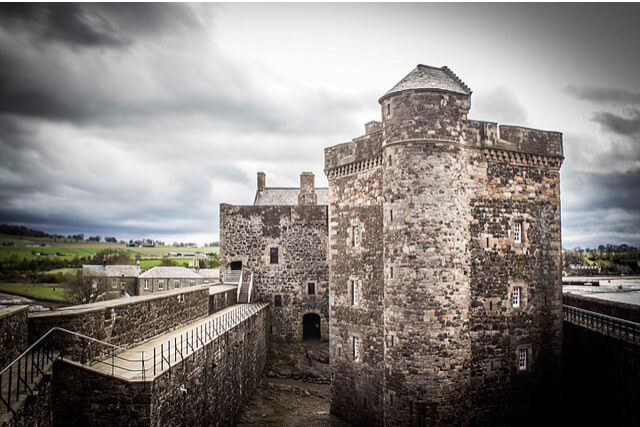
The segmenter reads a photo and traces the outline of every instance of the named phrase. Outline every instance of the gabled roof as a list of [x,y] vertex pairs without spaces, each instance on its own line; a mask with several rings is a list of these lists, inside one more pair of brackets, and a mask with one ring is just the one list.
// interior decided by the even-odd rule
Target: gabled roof
[[83,274],[95,274],[104,275],[108,277],[120,277],[123,275],[126,277],[138,277],[140,273],[140,265],[105,265],[107,266],[99,265],[83,265]]
[[420,64],[414,69],[390,90],[383,95],[380,99],[381,100],[391,94],[400,92],[406,90],[430,90],[437,90],[458,93],[467,95],[471,95],[472,91],[463,81],[446,66],[439,68]]
[[[261,191],[257,191],[254,203],[255,206],[262,205],[298,205],[298,196],[301,189],[298,188],[270,187],[266,187]],[[317,205],[328,205],[328,188],[316,187],[314,190],[317,196]]]
[[209,278],[219,278],[220,274],[219,269],[204,269],[194,270],[192,269],[195,273],[202,277]]
[[203,277],[197,274],[192,270],[184,267],[160,266],[156,266],[139,275],[139,278],[174,278],[178,279],[185,278],[200,278]]

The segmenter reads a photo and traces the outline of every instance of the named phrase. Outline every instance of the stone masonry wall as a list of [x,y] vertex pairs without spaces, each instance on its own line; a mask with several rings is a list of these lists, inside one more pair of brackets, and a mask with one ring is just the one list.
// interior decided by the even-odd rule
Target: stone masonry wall
[[17,358],[22,352],[28,348],[27,336],[28,334],[28,305],[10,307],[0,310],[0,350],[0,370]]
[[[382,311],[383,307],[382,220],[382,171],[377,167],[331,181],[329,186],[330,238],[329,258],[330,274],[330,359],[332,387],[331,411],[346,421],[356,424],[382,425],[383,383],[383,330]],[[354,360],[354,337],[359,340],[359,361]],[[358,304],[353,304],[353,282],[357,283]],[[354,246],[354,227],[358,228],[358,245]]]
[[[470,320],[472,347],[471,382],[474,407],[479,408],[473,416],[479,423],[511,423],[531,419],[532,407],[547,407],[553,399],[553,392],[560,378],[562,336],[561,253],[559,178],[557,169],[524,164],[490,161],[486,164],[487,180],[485,189],[475,194],[472,203],[474,221],[471,226],[471,254],[473,261],[471,275],[472,294]],[[520,348],[527,352],[527,367],[522,371],[517,364]],[[520,288],[519,307],[513,307],[513,287]],[[516,222],[521,229],[521,242],[514,239]],[[546,397],[550,402],[541,402]]]
[[[327,253],[327,206],[236,206],[220,204],[221,242],[220,262],[223,269],[232,261],[242,261],[247,280],[253,272],[255,301],[271,302],[272,306],[273,326],[273,338],[293,342],[302,341],[302,321],[305,313],[316,313],[321,319],[321,338],[328,340],[328,276]],[[278,248],[278,264],[270,264],[270,248]],[[308,282],[315,282],[315,295],[308,295]],[[275,304],[276,296],[281,302],[280,307]]]
[[152,380],[145,382],[133,382],[115,378],[65,360],[57,361],[54,366],[53,380],[54,410],[53,415],[54,425],[86,425],[105,426],[118,425],[141,426],[195,426],[200,425],[219,426],[234,425],[242,408],[250,398],[261,379],[267,353],[269,320],[269,309],[264,308],[226,333]]
[[[54,326],[60,327],[120,346],[130,346],[209,314],[209,287],[192,287],[156,295],[142,296],[70,307],[48,312],[30,314],[29,320],[29,341],[33,342]],[[66,347],[74,345],[73,340],[61,344]],[[69,335],[56,335],[57,339],[68,339]]]

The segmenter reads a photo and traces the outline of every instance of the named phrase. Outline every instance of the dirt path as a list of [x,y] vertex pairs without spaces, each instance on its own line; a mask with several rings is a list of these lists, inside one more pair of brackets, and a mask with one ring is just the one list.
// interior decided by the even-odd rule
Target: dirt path
[[238,426],[308,426],[317,427],[321,426],[348,427],[349,425],[330,415],[330,386],[326,384],[309,383],[292,379],[264,378],[255,393],[250,403],[245,407]]

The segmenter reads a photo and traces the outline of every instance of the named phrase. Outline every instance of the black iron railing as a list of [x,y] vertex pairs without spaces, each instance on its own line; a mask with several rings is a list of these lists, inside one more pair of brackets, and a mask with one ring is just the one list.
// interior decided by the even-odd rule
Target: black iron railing
[[17,426],[17,411],[24,403],[27,396],[33,396],[35,388],[41,379],[49,370],[56,359],[62,358],[76,362],[104,373],[134,381],[144,381],[152,379],[241,323],[256,313],[267,308],[267,303],[237,305],[222,313],[181,332],[173,334],[171,338],[141,350],[132,350],[98,340],[94,338],[61,328],[55,327],[50,330],[0,372],[0,413],[12,413]]
[[563,317],[564,321],[613,337],[635,344],[640,344],[640,324],[626,320],[579,308],[567,305],[563,305]]

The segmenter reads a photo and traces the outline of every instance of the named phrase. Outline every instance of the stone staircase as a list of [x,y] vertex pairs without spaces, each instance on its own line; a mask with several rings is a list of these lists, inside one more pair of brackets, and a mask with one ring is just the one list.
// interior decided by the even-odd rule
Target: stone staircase
[[244,277],[243,282],[240,286],[241,286],[239,295],[238,299],[238,303],[246,304],[249,303],[250,282],[250,278]]

